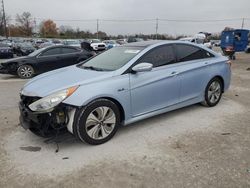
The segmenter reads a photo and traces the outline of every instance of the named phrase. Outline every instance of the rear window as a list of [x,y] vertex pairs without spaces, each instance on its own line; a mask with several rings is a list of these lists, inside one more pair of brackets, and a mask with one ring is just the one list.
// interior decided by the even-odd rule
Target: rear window
[[181,44],[177,44],[176,46],[176,50],[178,62],[181,62],[194,60],[208,58],[214,57],[214,55],[207,51],[201,48],[189,45]]
[[62,48],[62,53],[64,54],[71,53],[75,53],[79,51],[79,50],[72,48]]

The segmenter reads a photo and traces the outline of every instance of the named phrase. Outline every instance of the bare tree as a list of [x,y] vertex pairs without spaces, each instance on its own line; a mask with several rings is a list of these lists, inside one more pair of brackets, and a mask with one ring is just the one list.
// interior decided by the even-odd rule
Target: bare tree
[[32,17],[30,13],[28,12],[23,12],[21,15],[17,14],[16,17],[16,21],[18,25],[20,30],[23,34],[25,36],[30,36],[32,35],[32,31],[34,26]]

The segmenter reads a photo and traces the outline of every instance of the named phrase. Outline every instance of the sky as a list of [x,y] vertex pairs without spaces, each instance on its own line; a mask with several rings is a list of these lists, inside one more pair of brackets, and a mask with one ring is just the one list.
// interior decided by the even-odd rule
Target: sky
[[[158,33],[163,34],[178,35],[182,34],[187,35],[191,35],[203,31],[215,33],[220,32],[227,26],[237,28],[241,28],[242,24],[242,18],[246,18],[244,28],[250,29],[250,0],[239,0],[235,1],[229,0],[39,0],[4,0],[6,14],[11,16],[13,23],[17,13],[18,15],[25,11],[30,12],[35,19],[38,25],[40,21],[48,19],[56,20],[57,26],[64,25],[70,26],[73,28],[79,28],[82,30],[89,30],[96,33],[97,27],[97,19],[99,19],[99,30],[106,32],[108,34],[116,35],[121,34],[133,34],[137,33],[152,34],[156,33],[156,18],[160,19],[158,22]],[[173,20],[178,21],[163,21],[162,19]],[[121,21],[118,20],[131,20],[130,22]],[[147,21],[131,21],[132,20],[146,20]],[[105,20],[117,20],[119,21],[103,21]],[[193,22],[185,22],[190,19]],[[215,20],[226,20],[224,21],[213,21]],[[199,22],[199,20],[207,22]]]

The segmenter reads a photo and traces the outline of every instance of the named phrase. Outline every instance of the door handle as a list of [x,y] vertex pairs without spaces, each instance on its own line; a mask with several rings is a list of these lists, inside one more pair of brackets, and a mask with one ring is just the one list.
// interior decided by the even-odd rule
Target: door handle
[[175,76],[178,75],[178,72],[174,71],[171,73],[171,76]]
[[210,63],[206,62],[203,64],[207,65]]

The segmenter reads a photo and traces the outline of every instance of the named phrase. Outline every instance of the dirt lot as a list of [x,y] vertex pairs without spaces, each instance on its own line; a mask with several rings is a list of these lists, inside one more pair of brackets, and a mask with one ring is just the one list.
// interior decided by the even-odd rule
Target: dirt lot
[[46,141],[33,135],[28,131],[24,131],[18,124],[18,110],[17,103],[19,99],[19,91],[25,82],[12,76],[0,76],[0,172],[0,187],[90,187],[151,187],[169,187],[200,187],[224,187],[228,188],[243,187],[250,187],[250,58],[250,54],[237,54],[237,60],[233,62],[233,73],[231,88],[223,97],[219,105],[213,108],[207,108],[199,105],[195,105],[149,119],[120,129],[115,137],[107,143],[99,146],[91,146],[83,144],[76,140],[69,134],[59,136],[59,152],[55,152],[57,147],[55,143]]

